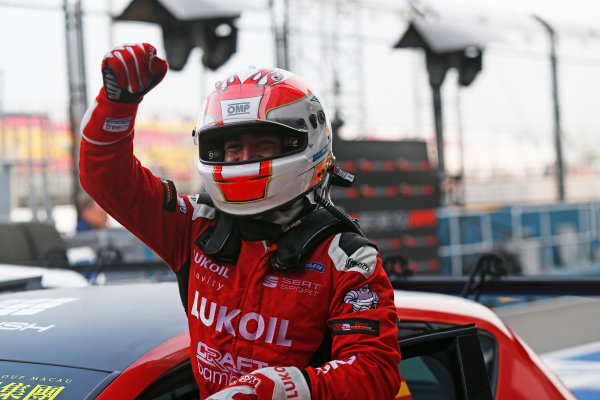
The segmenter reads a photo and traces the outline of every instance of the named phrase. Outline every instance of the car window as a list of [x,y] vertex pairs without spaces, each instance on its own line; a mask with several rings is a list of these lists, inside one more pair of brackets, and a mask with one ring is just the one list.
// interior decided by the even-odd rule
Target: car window
[[197,400],[199,397],[199,391],[193,375],[191,364],[187,362],[177,366],[161,376],[138,396],[135,400]]
[[413,400],[455,400],[455,391],[450,371],[437,359],[431,356],[424,355],[401,361],[399,365],[400,371],[406,382],[412,396]]
[[[400,369],[414,400],[425,399],[454,399],[454,394],[450,373],[440,361],[430,356],[423,356],[400,361]],[[479,330],[479,339],[492,393],[495,397],[497,383],[498,365],[498,345],[492,334],[483,330]],[[415,321],[399,321],[398,326],[398,337],[400,338],[439,329],[449,328],[455,325],[431,322]],[[438,397],[444,392],[444,397]]]
[[498,346],[496,341],[493,336],[485,331],[480,331],[479,338],[480,343],[487,372],[489,380],[493,395],[495,396],[497,383],[498,359]]

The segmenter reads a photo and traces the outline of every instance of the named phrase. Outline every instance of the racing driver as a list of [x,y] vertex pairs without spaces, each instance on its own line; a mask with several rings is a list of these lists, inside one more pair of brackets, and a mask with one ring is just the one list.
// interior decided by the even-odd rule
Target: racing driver
[[142,97],[163,79],[169,64],[157,56],[154,46],[144,43],[119,46],[107,54],[102,61],[103,87],[83,119],[80,155],[80,180],[83,188],[112,216],[155,251],[176,274],[190,332],[190,357],[202,399],[379,399],[393,399],[399,391],[401,379],[398,367],[400,358],[392,287],[385,273],[376,247],[366,239],[354,221],[330,202],[328,192],[330,184],[348,184],[353,177],[334,165],[330,120],[322,102],[300,77],[282,69],[249,67],[218,82],[201,109],[193,134],[199,145],[198,168],[206,191],[197,195],[179,195],[172,181],[154,176],[133,154],[135,116]]

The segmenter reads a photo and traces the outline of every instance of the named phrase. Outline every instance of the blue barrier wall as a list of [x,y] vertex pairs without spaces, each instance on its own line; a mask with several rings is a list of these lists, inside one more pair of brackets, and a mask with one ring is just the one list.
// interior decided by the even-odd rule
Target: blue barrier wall
[[600,203],[583,203],[581,204],[563,204],[536,206],[512,206],[489,211],[476,211],[454,208],[446,208],[438,209],[438,232],[440,245],[439,254],[442,274],[451,275],[459,275],[469,272],[475,258],[483,252],[498,251],[506,256],[513,271],[528,274],[559,274],[564,273],[587,274],[595,274],[600,272],[600,234],[599,227]]

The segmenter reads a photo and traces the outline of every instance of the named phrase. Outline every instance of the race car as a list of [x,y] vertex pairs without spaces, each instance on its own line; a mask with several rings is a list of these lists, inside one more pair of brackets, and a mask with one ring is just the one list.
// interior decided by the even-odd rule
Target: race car
[[[192,371],[197,360],[189,360],[187,324],[176,283],[165,283],[93,286],[82,288],[65,288],[5,293],[0,295],[0,398],[21,400],[108,399],[199,399]],[[395,300],[399,321],[399,339],[403,358],[399,367],[405,379],[396,399],[575,399],[573,395],[524,343],[489,309],[473,301],[453,296],[395,290]]]

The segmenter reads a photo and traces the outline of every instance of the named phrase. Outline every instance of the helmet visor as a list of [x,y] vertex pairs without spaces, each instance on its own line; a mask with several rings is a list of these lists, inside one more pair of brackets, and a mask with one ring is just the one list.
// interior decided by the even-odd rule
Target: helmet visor
[[303,151],[307,147],[308,137],[307,132],[293,129],[283,124],[263,121],[254,121],[250,122],[231,123],[203,129],[199,132],[199,157],[201,162],[207,164],[236,164],[283,157]]

